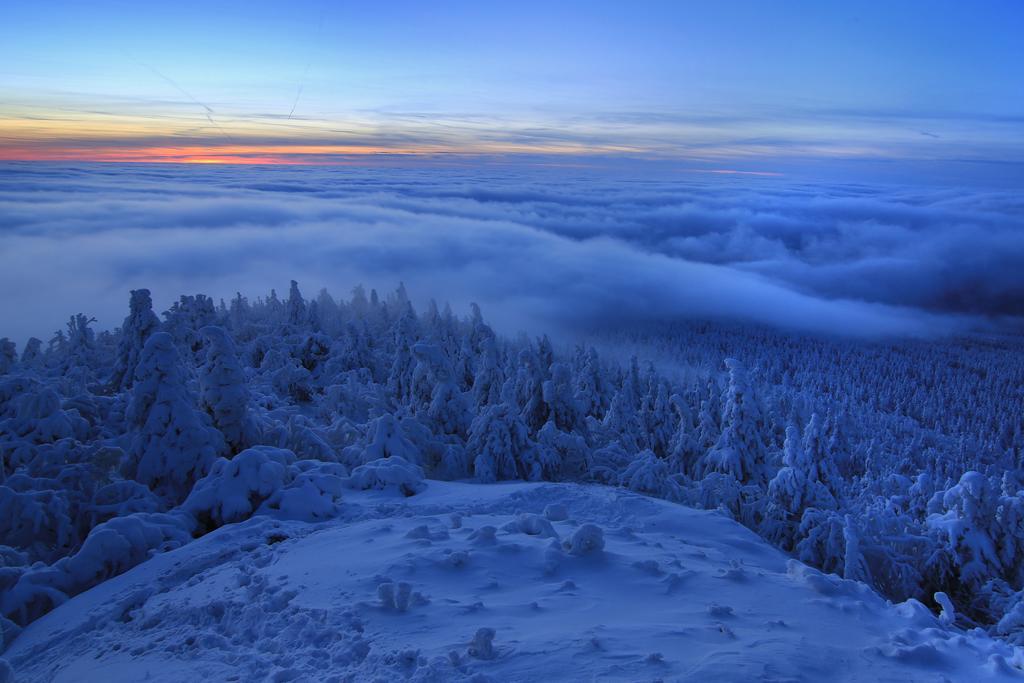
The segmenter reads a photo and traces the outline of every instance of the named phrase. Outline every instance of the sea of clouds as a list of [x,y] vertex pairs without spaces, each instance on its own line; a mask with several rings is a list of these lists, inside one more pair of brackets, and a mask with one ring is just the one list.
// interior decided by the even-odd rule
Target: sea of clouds
[[804,330],[863,336],[956,333],[971,329],[1018,329],[1024,316],[1024,196],[1014,192],[796,183],[782,179],[690,176],[672,179],[640,179],[582,169],[436,166],[422,168],[79,165],[8,164],[0,168],[0,334],[22,342],[31,335],[47,338],[75,311],[95,316],[101,329],[118,325],[125,314],[129,289],[147,286],[164,309],[181,293],[260,296],[274,287],[284,296],[291,278],[298,280],[308,298],[324,286],[338,298],[358,283],[385,291],[403,281],[417,303],[434,297],[463,313],[474,300],[503,331],[570,331],[591,326],[683,317],[740,319]]

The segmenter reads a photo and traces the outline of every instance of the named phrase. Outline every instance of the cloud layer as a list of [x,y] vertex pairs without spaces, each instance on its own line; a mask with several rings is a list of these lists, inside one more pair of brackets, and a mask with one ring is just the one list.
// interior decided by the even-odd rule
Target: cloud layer
[[504,329],[573,329],[601,323],[690,316],[739,318],[800,329],[858,335],[947,333],[974,326],[1017,325],[1024,313],[1024,201],[1010,193],[794,184],[772,179],[722,179],[688,182],[615,178],[580,170],[279,168],[101,165],[76,168],[28,164],[0,169],[0,337],[47,336],[75,311],[95,315],[103,328],[117,325],[125,313],[128,289],[149,286],[160,306],[182,293],[204,292],[227,298],[237,290],[254,297],[297,278],[309,296],[322,286],[341,296],[356,283],[388,290],[403,280],[415,298],[447,300],[459,310],[475,300]]

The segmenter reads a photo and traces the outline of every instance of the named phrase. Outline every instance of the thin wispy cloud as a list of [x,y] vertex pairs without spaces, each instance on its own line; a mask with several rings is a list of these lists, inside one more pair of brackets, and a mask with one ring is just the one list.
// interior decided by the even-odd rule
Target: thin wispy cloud
[[[1024,96],[1015,86],[1024,54],[1016,31],[1021,11],[1012,4],[978,11],[954,4],[926,13],[910,6],[860,8],[774,3],[772,7],[651,3],[640,13],[614,3],[517,3],[516,8],[451,4],[426,11],[406,4],[362,7],[298,0],[283,7],[260,2],[217,9],[186,0],[170,14],[150,6],[128,15],[112,4],[16,5],[0,30],[0,60],[9,67],[0,76],[0,159],[348,164],[352,154],[549,156],[566,165],[602,156],[817,178],[825,167],[903,166],[879,175],[909,181],[925,169],[937,179],[1008,185],[1024,181]],[[1018,166],[1009,180],[964,159]],[[18,26],[44,21],[49,28],[30,42]],[[963,27],[984,28],[985,41],[968,40]],[[922,40],[907,42],[908,26]]]

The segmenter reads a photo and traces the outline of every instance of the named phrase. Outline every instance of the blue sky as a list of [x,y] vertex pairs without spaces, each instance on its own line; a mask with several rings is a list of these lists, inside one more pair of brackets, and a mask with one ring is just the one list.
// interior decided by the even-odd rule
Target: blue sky
[[349,162],[367,152],[425,157],[514,158],[577,161],[647,159],[664,167],[791,174],[819,170],[883,175],[896,164],[906,175],[927,171],[951,182],[978,178],[1020,181],[1024,162],[1024,39],[1024,2],[755,2],[383,3],[301,2],[57,2],[13,4],[5,9],[0,40],[0,159],[46,159]]

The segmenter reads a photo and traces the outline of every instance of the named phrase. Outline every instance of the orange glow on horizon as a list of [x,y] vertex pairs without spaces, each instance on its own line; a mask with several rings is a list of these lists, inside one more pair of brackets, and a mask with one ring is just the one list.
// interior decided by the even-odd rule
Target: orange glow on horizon
[[97,146],[52,148],[28,146],[0,148],[0,161],[70,161],[126,163],[241,164],[296,165],[346,163],[341,157],[350,157],[388,155],[425,155],[441,153],[443,150],[421,150],[376,148],[361,146],[323,145],[222,145],[218,146],[147,147],[130,148]]
[[[206,146],[192,145],[177,147],[166,146],[116,147],[68,147],[0,146],[0,161],[128,163],[157,163],[203,165],[247,165],[312,166],[351,165],[376,157],[385,157],[434,158],[453,155],[519,154],[538,151],[519,148],[494,148],[468,151],[438,148],[410,149],[344,145],[235,145]],[[786,175],[780,172],[727,169],[690,169],[680,169],[692,173],[776,177]],[[586,157],[588,153],[576,150],[544,150],[553,155],[565,154]],[[542,165],[574,167],[589,167],[587,163],[567,163],[548,162]]]

